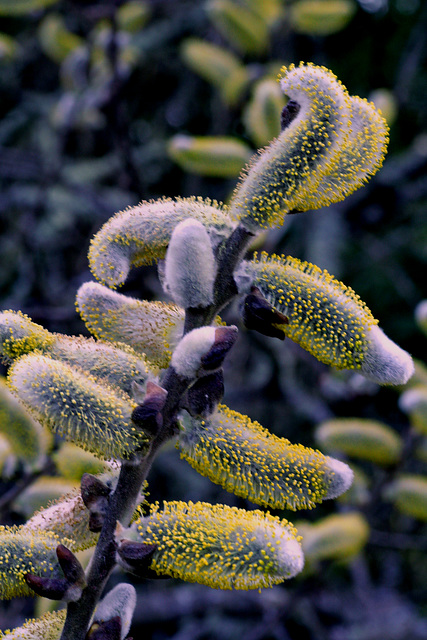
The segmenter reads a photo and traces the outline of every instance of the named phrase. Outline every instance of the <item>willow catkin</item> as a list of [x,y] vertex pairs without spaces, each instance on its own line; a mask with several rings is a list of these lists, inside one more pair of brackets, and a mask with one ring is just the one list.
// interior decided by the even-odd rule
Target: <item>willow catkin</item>
[[67,546],[70,541],[65,538],[61,539],[55,533],[46,531],[26,531],[21,527],[14,526],[10,527],[0,526],[0,598],[7,599],[22,596],[33,595],[33,591],[28,586],[23,576],[28,573],[43,577],[53,577],[56,573],[57,562],[56,549],[61,542]]
[[200,473],[231,492],[266,507],[277,509],[309,509],[326,499],[334,498],[346,491],[354,478],[351,469],[345,464],[310,448],[293,444],[288,440],[270,433],[258,423],[241,414],[222,405],[215,414],[203,420],[186,416],[182,418],[183,426],[177,446],[183,458]]
[[99,283],[93,282],[85,282],[78,291],[76,300],[77,308],[89,331],[99,339],[112,342],[123,342],[129,345],[139,354],[145,354],[152,364],[162,368],[168,366],[173,350],[183,333],[184,319],[184,310],[177,305],[158,301],[147,301],[138,299],[118,293]]
[[30,412],[43,424],[72,442],[104,459],[115,458],[129,458],[137,448],[143,448],[148,445],[148,440],[132,423],[131,414],[136,404],[125,394],[100,382],[95,378],[78,369],[56,360],[36,353],[21,357],[9,370],[9,381],[13,391]]
[[231,233],[233,225],[225,210],[217,202],[194,197],[183,199],[161,199],[157,201],[141,203],[116,214],[108,220],[92,240],[89,252],[89,260],[91,271],[98,280],[112,288],[119,286],[125,281],[131,267],[151,264],[164,257],[173,231],[178,224],[188,218],[194,218],[212,228],[217,233]]
[[5,638],[8,640],[59,640],[65,620],[66,610],[63,609],[58,611],[48,612],[36,619],[29,619],[20,627],[2,632],[0,630],[0,639]]
[[401,384],[407,381],[413,372],[414,366],[410,355],[389,339],[377,326],[378,322],[366,305],[355,292],[327,272],[310,263],[301,261],[295,258],[262,253],[251,261],[242,264],[236,278],[247,291],[250,285],[255,286],[272,306],[287,318],[288,322],[280,325],[282,332],[324,363],[340,369],[356,369],[366,377],[381,384]]
[[155,506],[149,515],[139,519],[127,530],[120,532],[118,543],[123,539],[138,540],[148,545],[156,545],[151,567],[157,574],[164,574],[221,589],[255,589],[272,586],[292,577],[303,569],[303,557],[295,528],[290,523],[257,510],[247,511],[233,507],[201,503],[165,502],[162,512]]
[[214,284],[216,273],[216,264],[209,236],[204,226],[196,219],[190,218],[179,223],[172,233],[165,259],[165,288],[175,302],[184,308],[206,307],[213,303],[213,297]]
[[69,336],[56,333],[51,333],[19,312],[7,311],[0,314],[0,352],[8,362],[12,362],[23,355],[35,351],[45,354],[70,365],[75,366],[93,376],[130,394],[133,382],[143,385],[154,376],[143,354],[137,353],[128,345],[121,343],[110,344],[81,336]]
[[347,90],[332,72],[324,67],[301,63],[298,67],[291,65],[282,69],[279,79],[282,90],[290,99],[282,115],[283,131],[259,155],[242,176],[230,205],[230,211],[244,226],[253,231],[283,224],[283,216],[290,211],[302,211],[318,208],[339,201],[356,189],[381,166],[388,140],[386,123],[371,103],[349,96]]

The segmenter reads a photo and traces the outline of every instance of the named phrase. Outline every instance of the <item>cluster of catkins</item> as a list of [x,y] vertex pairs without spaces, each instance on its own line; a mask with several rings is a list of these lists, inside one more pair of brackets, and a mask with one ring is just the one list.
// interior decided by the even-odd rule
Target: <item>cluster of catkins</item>
[[[373,316],[355,292],[318,267],[291,257],[261,254],[245,260],[245,252],[257,232],[281,224],[286,213],[315,209],[341,200],[364,183],[381,166],[387,143],[387,125],[372,103],[351,95],[329,70],[308,63],[282,69],[280,84],[289,100],[282,113],[282,133],[249,164],[227,206],[197,198],[145,202],[114,215],[93,238],[89,254],[91,270],[98,282],[86,282],[77,293],[77,308],[94,338],[74,337],[50,333],[19,312],[7,311],[0,316],[1,353],[10,366],[7,383],[20,401],[42,425],[107,461],[114,459],[129,467],[144,464],[166,440],[175,438],[182,457],[199,472],[230,491],[268,509],[306,509],[343,493],[351,485],[353,473],[346,463],[274,435],[259,424],[221,404],[223,390],[222,361],[237,337],[237,327],[226,327],[217,313],[238,295],[244,325],[269,336],[292,339],[324,363],[340,369],[353,369],[379,384],[402,384],[413,374],[412,358],[384,335]],[[301,572],[304,560],[298,533],[292,524],[266,512],[202,503],[171,502],[142,509],[128,529],[130,516],[115,528],[116,560],[126,569],[144,575],[155,572],[224,589],[252,589],[274,585]],[[94,546],[117,479],[112,470],[106,478],[83,477],[82,494],[69,495],[32,517],[24,526],[0,530],[0,591],[3,598],[37,592],[77,604],[86,586],[84,573],[75,563],[73,552]],[[158,262],[163,289],[173,302],[147,302],[127,297],[113,290],[124,282],[131,267]],[[128,585],[108,594],[98,607],[92,626],[120,618],[119,639],[126,636],[135,596]],[[65,615],[58,612],[4,635],[11,638],[59,638]]]

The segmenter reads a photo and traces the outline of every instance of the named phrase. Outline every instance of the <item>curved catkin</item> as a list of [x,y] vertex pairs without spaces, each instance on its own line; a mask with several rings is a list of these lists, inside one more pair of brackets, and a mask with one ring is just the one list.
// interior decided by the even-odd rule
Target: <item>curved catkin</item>
[[29,619],[20,627],[2,632],[0,630],[0,639],[5,638],[8,640],[59,640],[66,616],[66,610],[63,609],[58,611],[48,612],[36,619]]
[[182,457],[199,472],[232,493],[269,508],[286,509],[310,509],[325,499],[334,498],[346,491],[351,484],[353,476],[351,469],[345,464],[304,446],[292,444],[286,439],[277,437],[249,418],[222,405],[215,414],[204,420],[185,415],[178,445]]
[[51,437],[47,431],[41,427],[39,423],[35,421],[16,399],[10,391],[8,387],[5,379],[0,377],[0,433],[4,434],[8,441],[14,454],[31,467],[41,464],[48,449]]
[[10,330],[10,337],[4,339],[2,348],[10,361],[34,350],[66,363],[72,366],[76,366],[93,376],[121,389],[130,395],[133,381],[141,385],[154,376],[146,362],[143,354],[137,354],[132,348],[125,344],[112,344],[96,341],[90,338],[63,335],[49,332],[26,317],[23,324],[21,314],[14,312],[7,312],[0,315],[0,323],[3,318]]
[[221,589],[255,589],[272,586],[300,572],[303,566],[303,558],[296,530],[291,524],[258,510],[247,511],[222,505],[200,503],[166,502],[162,512],[155,507],[151,514],[136,521],[123,535],[150,545],[158,545],[150,567],[159,574],[164,574]]
[[21,401],[40,422],[72,442],[104,459],[115,458],[127,458],[138,448],[142,448],[149,443],[144,435],[134,427],[131,421],[131,413],[135,406],[129,397],[107,386],[81,370],[39,354],[29,354],[19,359],[9,370],[9,382],[13,390]]
[[327,272],[308,262],[302,262],[295,258],[262,253],[251,261],[243,264],[237,277],[246,288],[248,280],[256,287],[272,306],[288,318],[288,323],[280,326],[283,333],[324,363],[340,369],[356,369],[368,378],[380,384],[403,384],[413,374],[413,363],[410,356],[393,342],[376,326],[378,322],[365,304],[355,292]]
[[388,127],[385,120],[372,103],[357,96],[348,96],[350,115],[350,126],[345,139],[336,158],[334,170],[324,176],[317,186],[317,190],[305,190],[294,200],[293,205],[296,210],[318,209],[320,199],[323,206],[343,199],[363,185],[382,165],[388,143]]
[[256,161],[250,165],[247,175],[243,175],[230,206],[230,213],[239,219],[244,226],[251,230],[280,225],[286,212],[316,209],[341,200],[360,186],[381,167],[388,140],[388,131],[386,123],[373,104],[357,97],[351,97],[345,88],[331,71],[323,67],[302,63],[297,67],[291,65],[282,69],[280,80],[281,89],[290,99],[282,114],[283,131],[261,153]]
[[284,130],[269,146],[264,149],[257,159],[249,168],[247,175],[243,175],[231,203],[231,215],[236,214],[243,225],[250,229],[282,225],[284,214],[294,209],[294,200],[307,191],[317,188],[324,174],[328,172],[328,162],[331,168],[348,129],[349,112],[346,89],[330,70],[310,64],[306,65],[302,64],[298,67],[292,66],[282,69],[281,88],[297,108],[297,114],[286,123]]
[[5,599],[29,595],[34,595],[32,590],[28,587],[24,579],[25,574],[30,573],[38,576],[47,577],[53,576],[56,569],[54,569],[57,564],[56,549],[60,542],[68,546],[70,541],[66,539],[61,539],[53,533],[40,531],[36,533],[24,531],[22,527],[10,527],[0,526],[0,598]]
[[164,257],[173,230],[180,222],[188,218],[194,218],[218,233],[231,233],[233,226],[224,209],[217,202],[194,197],[174,200],[166,199],[150,202],[145,202],[118,213],[109,220],[93,238],[89,252],[89,262],[92,273],[98,280],[112,288],[119,286],[125,281],[131,267],[136,266],[148,265]]
[[176,305],[157,301],[150,302],[136,299],[116,292],[103,285],[93,282],[85,282],[78,291],[76,301],[78,310],[88,329],[99,339],[112,342],[120,341],[129,345],[139,354],[145,354],[152,364],[160,368],[164,368],[168,366],[173,350],[183,333],[184,319],[184,310]]

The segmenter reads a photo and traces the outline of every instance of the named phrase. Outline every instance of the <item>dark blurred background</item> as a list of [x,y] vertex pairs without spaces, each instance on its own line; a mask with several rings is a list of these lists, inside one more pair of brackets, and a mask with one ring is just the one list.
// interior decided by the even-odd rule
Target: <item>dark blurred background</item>
[[[0,0],[0,296],[3,309],[20,309],[52,331],[88,335],[74,308],[75,292],[82,282],[92,279],[86,259],[90,238],[114,212],[151,198],[195,195],[228,201],[241,168],[258,147],[267,143],[261,122],[275,100],[278,113],[269,119],[267,132],[278,133],[281,103],[270,83],[283,64],[311,61],[332,69],[350,92],[373,100],[381,108],[390,125],[390,147],[384,166],[367,186],[335,206],[286,218],[284,226],[261,235],[255,248],[287,254],[316,263],[356,290],[390,337],[417,358],[421,372],[426,355],[426,339],[414,320],[414,307],[427,296],[426,277],[427,249],[427,2],[420,0],[213,0],[205,2],[177,0],[111,1]],[[362,462],[367,494],[352,497],[353,503],[326,504],[311,512],[278,514],[293,519],[315,521],[341,510],[356,509],[363,513],[372,530],[364,549],[343,562],[330,557],[320,560],[289,584],[259,593],[221,592],[168,580],[138,584],[139,602],[133,629],[134,638],[222,640],[410,640],[427,639],[426,524],[396,512],[383,498],[382,489],[398,471]],[[377,387],[355,374],[333,372],[289,341],[283,343],[242,330],[240,339],[226,366],[226,403],[292,441],[314,446],[314,429],[319,422],[335,416],[356,416],[384,421],[400,433],[410,452],[398,468],[426,472],[425,462],[414,461],[410,424],[398,406],[399,390]],[[251,507],[193,472],[172,447],[160,456],[150,478],[150,498],[203,500]],[[147,299],[163,297],[154,267],[134,270],[121,292]],[[14,626],[33,611],[33,602],[19,600],[0,609],[2,628]],[[234,158],[212,171],[208,159],[220,155],[224,136]],[[196,166],[180,151],[183,134],[195,146]],[[242,326],[236,304],[223,317]],[[212,51],[203,47],[203,41],[216,46]],[[205,148],[199,138],[209,136]],[[268,87],[267,103],[261,89]],[[121,574],[111,580],[131,579]]]

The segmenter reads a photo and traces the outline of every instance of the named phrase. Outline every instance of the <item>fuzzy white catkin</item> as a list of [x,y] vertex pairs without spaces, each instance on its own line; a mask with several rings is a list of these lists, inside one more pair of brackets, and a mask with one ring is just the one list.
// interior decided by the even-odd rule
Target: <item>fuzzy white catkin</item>
[[216,264],[208,233],[202,223],[192,217],[183,221],[174,229],[165,258],[165,273],[166,287],[175,302],[184,308],[193,307],[205,307],[213,302],[213,289],[216,272]]
[[175,350],[172,356],[171,364],[179,375],[185,378],[191,379],[195,376],[201,365],[201,360],[203,356],[209,352],[215,341],[215,327],[206,326],[191,331],[182,338]]
[[121,620],[121,640],[125,638],[130,628],[133,614],[136,604],[136,593],[135,589],[131,584],[125,583],[121,583],[112,588],[98,605],[94,615],[93,621],[98,623],[107,621],[116,616],[119,616]]
[[361,373],[367,378],[379,384],[405,384],[413,374],[414,370],[414,364],[410,354],[402,349],[385,335],[383,331],[377,326],[371,326],[367,332],[367,339],[368,347],[366,350],[361,368]]

